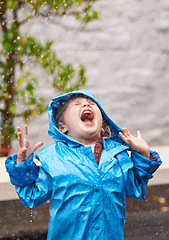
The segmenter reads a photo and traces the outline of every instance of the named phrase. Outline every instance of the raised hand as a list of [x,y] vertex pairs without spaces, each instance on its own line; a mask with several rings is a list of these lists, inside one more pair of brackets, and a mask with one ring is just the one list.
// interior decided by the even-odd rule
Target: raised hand
[[135,137],[129,132],[127,128],[123,128],[122,130],[122,134],[121,131],[119,134],[124,142],[127,144],[129,144],[131,148],[139,153],[145,157],[150,158],[150,150],[149,145],[145,142],[141,136],[141,135],[140,131],[137,131],[137,137]]
[[16,162],[17,164],[23,161],[28,159],[33,152],[37,150],[37,149],[43,145],[43,142],[38,142],[38,143],[34,145],[30,145],[28,137],[28,128],[26,124],[24,128],[23,137],[22,135],[21,130],[18,126],[17,129],[17,134],[20,148],[19,149]]

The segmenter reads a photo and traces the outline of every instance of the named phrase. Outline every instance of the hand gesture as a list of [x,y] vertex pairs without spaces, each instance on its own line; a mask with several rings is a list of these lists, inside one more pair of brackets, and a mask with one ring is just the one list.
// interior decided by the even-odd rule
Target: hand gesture
[[121,131],[119,134],[122,139],[125,143],[130,145],[131,148],[139,153],[145,157],[150,158],[150,150],[149,145],[145,142],[141,136],[141,135],[140,131],[137,131],[137,137],[135,137],[129,132],[127,128],[123,128],[122,130],[122,134]]
[[17,164],[23,161],[28,159],[33,152],[37,150],[37,149],[43,145],[43,142],[38,142],[38,143],[34,145],[30,145],[28,137],[28,128],[26,124],[24,128],[23,137],[21,131],[21,130],[18,126],[17,129],[17,134],[20,147],[18,153],[17,159],[16,162]]

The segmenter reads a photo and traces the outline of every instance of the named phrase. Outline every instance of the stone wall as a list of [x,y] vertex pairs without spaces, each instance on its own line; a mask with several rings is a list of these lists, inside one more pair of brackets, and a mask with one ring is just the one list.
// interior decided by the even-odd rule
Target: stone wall
[[[42,20],[39,22],[29,22],[23,31],[28,31],[39,40],[44,41],[48,39],[54,41],[54,46],[59,58],[63,58],[65,62],[72,62],[76,65],[80,64],[84,64],[87,69],[88,82],[84,89],[93,92],[110,117],[121,127],[127,127],[135,135],[136,131],[139,129],[144,137],[150,145],[169,145],[169,109],[168,105],[169,101],[169,69],[168,65],[169,59],[169,4],[168,0],[120,0],[116,1],[110,0],[101,0],[95,4],[100,13],[100,20],[93,22],[86,26],[83,26],[70,17],[65,16],[62,20],[57,19],[52,22]],[[33,143],[43,139],[45,145],[52,141],[47,137],[48,123],[47,112],[43,116],[32,119],[29,125],[30,136]],[[41,74],[42,82],[39,87],[39,91],[45,95],[49,100],[58,94],[48,87],[43,73]],[[14,150],[18,144],[14,141]],[[18,119],[15,124],[21,124]]]

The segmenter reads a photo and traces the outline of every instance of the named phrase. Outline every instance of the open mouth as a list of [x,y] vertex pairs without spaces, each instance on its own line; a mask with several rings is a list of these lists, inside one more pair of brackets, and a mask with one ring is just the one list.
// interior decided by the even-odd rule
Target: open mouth
[[86,109],[82,111],[81,116],[82,117],[80,117],[82,121],[87,123],[88,122],[92,123],[94,119],[94,115],[92,111],[90,109]]

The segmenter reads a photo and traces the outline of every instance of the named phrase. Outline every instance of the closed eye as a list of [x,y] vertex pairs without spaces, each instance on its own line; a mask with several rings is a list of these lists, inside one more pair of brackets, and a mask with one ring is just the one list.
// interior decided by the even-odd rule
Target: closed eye
[[87,103],[91,104],[89,105],[95,105],[95,102],[91,101]]
[[80,103],[79,102],[75,102],[74,105],[79,105]]

